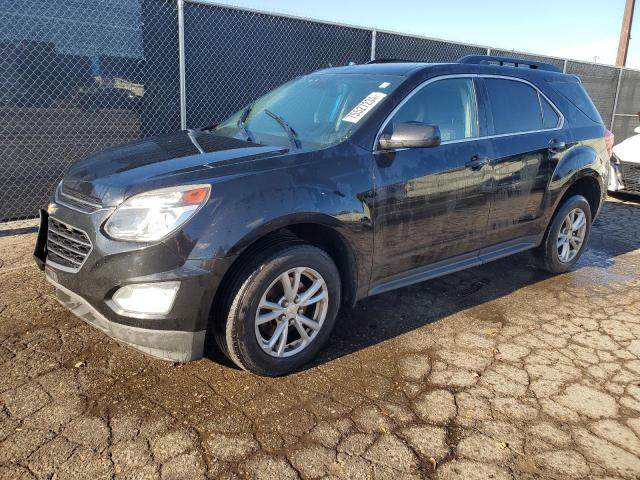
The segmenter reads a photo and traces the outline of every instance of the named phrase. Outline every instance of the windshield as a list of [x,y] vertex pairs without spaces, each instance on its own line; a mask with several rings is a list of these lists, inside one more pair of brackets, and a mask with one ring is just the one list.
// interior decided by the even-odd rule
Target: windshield
[[403,81],[405,77],[386,75],[345,74],[312,74],[288,82],[260,98],[247,107],[236,113],[216,127],[215,132],[223,135],[246,139],[262,144],[282,146],[298,146],[305,149],[319,149],[338,143],[347,138],[358,124],[372,111]]

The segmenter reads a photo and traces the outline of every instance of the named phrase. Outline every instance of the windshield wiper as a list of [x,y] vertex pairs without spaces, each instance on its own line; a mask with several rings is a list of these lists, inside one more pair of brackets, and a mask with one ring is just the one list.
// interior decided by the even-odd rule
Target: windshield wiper
[[246,126],[245,122],[252,109],[253,104],[249,104],[243,111],[240,117],[237,122],[237,127],[240,132],[245,136],[247,141],[255,143],[253,136]]
[[293,129],[284,119],[284,118],[273,112],[265,108],[264,112],[279,123],[286,132],[290,142],[294,148],[301,149],[301,144],[298,138],[296,133]]

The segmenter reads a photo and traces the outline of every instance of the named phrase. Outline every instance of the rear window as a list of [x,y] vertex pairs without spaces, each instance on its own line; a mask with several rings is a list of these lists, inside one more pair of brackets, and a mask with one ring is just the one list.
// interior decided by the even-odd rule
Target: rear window
[[539,130],[543,128],[543,122],[541,109],[537,91],[530,86],[522,82],[502,79],[485,78],[485,84],[487,89],[494,126],[494,134],[506,134]]
[[601,124],[603,123],[601,116],[587,93],[581,83],[577,82],[549,82],[550,85],[567,99],[592,120]]

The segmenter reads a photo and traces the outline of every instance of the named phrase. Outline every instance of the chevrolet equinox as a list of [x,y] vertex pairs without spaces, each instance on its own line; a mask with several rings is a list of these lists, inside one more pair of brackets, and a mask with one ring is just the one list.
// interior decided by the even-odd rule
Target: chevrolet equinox
[[467,56],[455,63],[431,64],[388,61],[326,69],[293,80],[264,95],[216,126],[182,131],[105,150],[69,166],[47,209],[43,211],[34,258],[55,288],[58,300],[77,315],[119,341],[166,360],[186,361],[202,357],[207,334],[237,366],[260,375],[282,375],[311,360],[328,340],[341,305],[530,249],[535,264],[555,274],[569,270],[582,255],[606,191],[613,139],[579,80],[549,64],[489,56]]

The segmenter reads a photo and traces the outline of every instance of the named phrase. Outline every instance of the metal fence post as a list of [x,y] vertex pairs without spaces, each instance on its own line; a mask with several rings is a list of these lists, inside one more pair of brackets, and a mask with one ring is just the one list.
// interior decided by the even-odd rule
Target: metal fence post
[[371,45],[371,52],[370,59],[371,61],[375,60],[376,51],[377,31],[378,30],[374,29],[372,30]]
[[178,30],[179,78],[180,113],[180,119],[181,129],[184,130],[187,128],[186,113],[186,78],[185,55],[184,28],[184,0],[177,0]]
[[566,73],[567,69],[567,65],[568,63],[567,59],[564,59],[563,64],[563,73]]
[[616,113],[618,100],[621,84],[621,79],[623,71],[623,68],[619,68],[619,72],[617,84],[616,91],[614,99],[613,110],[610,126],[610,130],[613,131]]
[[487,48],[487,56],[491,56],[492,50],[491,48]]

